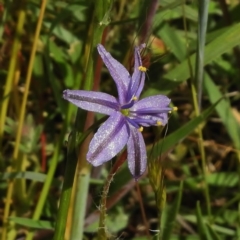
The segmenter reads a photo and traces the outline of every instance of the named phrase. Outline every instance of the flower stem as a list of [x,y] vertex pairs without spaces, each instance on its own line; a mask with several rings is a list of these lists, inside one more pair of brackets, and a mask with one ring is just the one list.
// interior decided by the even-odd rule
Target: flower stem
[[[82,239],[83,237],[84,221],[86,210],[88,191],[90,179],[90,175],[91,169],[90,165],[86,162],[86,154],[84,156],[83,153],[86,153],[86,146],[90,140],[90,139],[84,143],[84,146],[79,153],[78,160],[78,165],[76,175],[77,179],[76,180],[77,189],[75,193],[74,202],[73,218],[74,226],[71,230],[71,234],[70,239]],[[94,5],[95,9],[91,21],[91,25],[89,29],[87,43],[85,47],[85,55],[86,67],[84,83],[83,90],[91,90],[93,85],[94,73],[95,66],[96,64],[95,51],[97,44],[101,42],[102,36],[103,31],[105,26],[99,25],[104,15],[107,10],[108,4],[105,0],[99,0]],[[79,108],[76,120],[75,126],[78,131],[88,128],[93,121],[93,115],[87,115],[90,117],[84,126],[77,126],[80,121],[81,110]],[[86,120],[86,114],[85,117]]]
[[[201,38],[203,42],[199,41],[198,46],[198,50],[196,56],[195,78],[193,71],[192,64],[189,57],[188,58],[188,63],[190,72],[191,80],[191,87],[193,102],[194,107],[196,116],[200,116],[200,101],[201,97],[198,95],[201,95],[201,91],[202,87],[199,85],[203,83],[202,82],[204,67],[204,48],[205,42],[206,27],[205,25],[203,30],[198,32],[199,35],[201,32],[200,40]],[[202,171],[204,184],[203,188],[203,192],[205,197],[207,209],[207,213],[210,220],[211,217],[211,205],[210,199],[209,188],[207,182],[207,168],[205,152],[203,142],[202,128],[201,126],[197,128],[197,129],[199,140],[199,149],[201,157]],[[188,41],[187,30],[186,18],[184,16],[184,26],[186,38],[186,41]],[[199,18],[201,18],[201,11],[199,11]],[[208,6],[204,0],[203,5],[204,3],[207,7]],[[205,14],[204,17],[207,18],[207,14]],[[206,18],[203,22],[206,24]],[[183,6],[183,13],[184,11],[184,4]],[[198,22],[202,23],[202,20]],[[202,4],[201,0],[199,3]],[[186,44],[188,47],[188,43]],[[201,26],[198,27],[201,28]]]
[[57,220],[55,228],[55,231],[54,240],[60,240],[64,239],[64,236],[67,218],[69,204],[71,197],[72,188],[75,174],[77,162],[76,149],[76,133],[74,130],[73,132],[69,137],[68,145],[69,145],[67,157],[67,162],[64,179],[64,182],[61,196],[60,203]]
[[[93,130],[101,124],[106,118],[102,118],[97,122],[93,125],[86,131],[82,134],[78,135],[75,129],[69,137],[68,146],[67,162],[62,192],[60,200],[60,204],[56,223],[55,230],[54,240],[60,240],[64,239],[65,227],[66,229],[67,222],[67,218],[70,200],[71,198],[72,191],[76,168],[78,160],[77,155],[77,150],[79,146]],[[63,132],[64,133],[65,131],[65,127]]]

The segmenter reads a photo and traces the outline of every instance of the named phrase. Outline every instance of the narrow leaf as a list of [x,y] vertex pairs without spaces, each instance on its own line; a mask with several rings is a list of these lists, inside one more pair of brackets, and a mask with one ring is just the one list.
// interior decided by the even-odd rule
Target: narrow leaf
[[152,153],[153,158],[157,158],[160,154],[165,152],[169,150],[174,147],[177,143],[185,138],[198,127],[198,125],[205,121],[215,108],[215,106],[219,103],[220,99],[218,102],[208,108],[207,110],[203,111],[201,115],[193,119],[183,126],[177,130],[173,133],[169,135],[164,139],[158,142],[158,146],[155,147]]
[[200,236],[200,239],[205,240],[209,240],[213,239],[211,238],[208,230],[204,222],[199,201],[198,200],[196,208],[197,222],[198,232]]
[[[227,130],[229,135],[231,138],[234,144],[237,149],[240,149],[240,128],[239,124],[233,114],[230,103],[225,97],[217,107],[216,105],[216,110]],[[216,85],[215,84],[210,77],[206,73],[206,77],[204,82],[204,86],[205,90],[207,93],[212,104],[214,102],[219,98],[223,98],[223,96]]]
[[[205,52],[204,65],[210,63],[215,60],[224,53],[228,52],[229,51],[236,46],[239,45],[240,39],[240,23],[238,23],[228,28],[227,30],[212,41],[205,47]],[[189,67],[188,60],[186,60],[163,76],[165,77],[163,78],[173,81],[180,82],[184,81],[190,77]],[[193,69],[195,72],[195,64],[196,54],[193,54],[190,58],[191,64],[192,62]]]
[[27,179],[36,181],[40,182],[44,182],[46,178],[46,175],[41,173],[26,171],[24,172],[14,172],[8,173],[8,172],[1,174],[0,173],[0,178],[1,180],[12,179]]
[[51,229],[55,228],[53,226],[53,222],[51,221],[44,221],[34,220],[26,218],[20,217],[11,217],[8,219],[14,222],[19,225],[32,228],[39,229]]
[[182,197],[183,186],[183,182],[181,182],[180,185],[178,193],[174,202],[171,206],[164,209],[162,217],[163,220],[161,226],[162,224],[161,230],[162,228],[162,239],[166,240],[170,240],[173,230],[177,214],[179,211],[181,201]]

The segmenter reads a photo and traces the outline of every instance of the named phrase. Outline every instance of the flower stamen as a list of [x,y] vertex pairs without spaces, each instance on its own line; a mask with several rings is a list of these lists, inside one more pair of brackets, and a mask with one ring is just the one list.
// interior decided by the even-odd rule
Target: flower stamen
[[158,120],[157,123],[156,121],[157,126],[161,126],[162,124],[162,122]]
[[147,70],[147,68],[143,66],[139,66],[138,69],[143,72],[146,72]]
[[174,107],[170,110],[172,111],[169,111],[170,115],[172,112],[173,111],[177,111],[178,109],[178,107]]
[[135,96],[134,97],[133,95],[132,100],[136,100],[135,101],[139,99]]
[[143,131],[143,127],[142,126],[138,128],[138,131],[142,132]]

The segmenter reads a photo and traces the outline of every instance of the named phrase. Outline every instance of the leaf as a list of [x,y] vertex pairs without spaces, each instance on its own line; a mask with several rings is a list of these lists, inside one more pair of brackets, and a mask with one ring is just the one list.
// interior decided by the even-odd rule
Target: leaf
[[19,225],[32,228],[39,229],[49,229],[53,230],[54,229],[53,224],[51,221],[44,221],[34,220],[26,218],[18,217],[11,217],[8,219],[14,222]]
[[211,237],[211,239],[216,240],[220,240],[220,238],[216,232],[215,231],[210,224],[205,225],[208,227]]
[[[225,97],[217,107],[216,105],[216,110],[227,130],[229,135],[231,138],[234,144],[237,149],[240,149],[240,126],[235,117],[233,114],[230,103]],[[212,103],[216,101],[216,99],[224,98],[223,97],[223,96],[216,85],[215,84],[210,77],[206,74],[204,85],[205,90],[207,93],[209,97],[210,102]]]
[[24,172],[14,172],[8,173],[8,172],[1,174],[0,173],[0,178],[1,180],[14,179],[27,179],[36,181],[40,182],[44,182],[46,178],[46,175],[41,173],[26,171]]
[[159,141],[157,144],[159,146],[156,146],[152,152],[152,156],[153,158],[157,158],[160,154],[170,150],[172,148],[180,141],[182,140],[195,130],[197,126],[207,119],[207,118],[212,112],[215,108],[215,106],[220,102],[218,101],[213,105],[208,108],[208,109],[201,113],[201,115],[193,119],[183,126],[177,130],[173,133],[169,135],[164,139]]
[[[240,23],[238,23],[228,28],[227,30],[217,37],[212,41],[205,47],[205,52],[204,65],[206,65],[217,59],[220,56],[225,53],[229,51],[236,46],[239,45],[240,39]],[[190,76],[188,61],[189,60],[185,60],[179,65],[173,69],[163,76],[166,79],[176,82],[181,82],[187,80]],[[190,59],[192,66],[194,72],[195,70],[195,64],[196,54],[192,54],[194,55],[191,55]]]
[[197,17],[197,11],[189,6],[184,4],[184,13],[183,10],[183,5],[182,7],[183,2],[178,0],[161,0],[160,5],[163,7],[158,12],[155,17],[154,21],[158,23],[162,21],[163,19],[166,20],[177,18],[182,18],[183,14],[184,16],[184,17],[191,20],[195,22],[197,22],[198,18]]
[[[224,226],[225,227],[215,224],[213,224],[211,225],[213,229],[217,232],[222,233],[228,236],[235,236],[236,233],[234,229],[228,228]],[[183,216],[183,218],[191,223],[196,224],[197,224],[197,219],[195,215],[187,215]],[[205,218],[204,220],[203,218],[202,220],[206,222]]]
[[208,12],[209,0],[200,0],[198,6],[199,11],[198,37],[197,46],[196,57],[195,76],[196,85],[197,89],[198,103],[200,109],[201,109],[202,95],[202,90],[204,71],[204,48],[206,39],[206,35],[208,22]]
[[175,223],[176,217],[180,207],[182,196],[183,186],[183,182],[181,182],[180,185],[178,193],[174,202],[171,206],[165,208],[165,209],[163,212],[161,225],[162,233],[162,239],[166,240],[170,240],[171,238],[171,237]]
[[235,172],[227,173],[229,172],[221,172],[217,173],[214,173],[207,175],[207,183],[216,187],[229,187],[227,188],[236,187],[238,185],[239,181],[239,175]]
[[165,24],[159,29],[158,34],[164,42],[165,44],[180,62],[184,60],[186,57],[186,48],[184,43],[182,39],[179,35],[174,29],[169,26],[169,24]]
[[196,210],[197,220],[198,234],[199,234],[201,239],[204,240],[211,240],[211,238],[208,230],[204,222],[199,201],[197,203]]
[[106,26],[110,24],[111,20],[110,16],[113,5],[113,0],[111,0],[110,3],[109,7],[106,11],[103,18],[100,22],[99,25],[102,26],[100,25],[104,25]]

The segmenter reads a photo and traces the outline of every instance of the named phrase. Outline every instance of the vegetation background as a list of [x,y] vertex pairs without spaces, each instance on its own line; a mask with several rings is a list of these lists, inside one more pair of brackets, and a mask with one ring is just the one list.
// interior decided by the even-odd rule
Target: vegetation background
[[[1,21],[0,26],[1,45],[0,50],[0,159],[1,175],[0,192],[1,240],[29,239],[127,239],[200,240],[240,239],[240,88],[240,5],[238,0],[100,0],[24,0],[14,1],[6,0],[0,2]],[[162,93],[172,98],[172,106],[178,106],[178,111],[171,114],[167,128],[146,128],[143,133],[149,154],[148,159],[148,172],[137,182],[131,177],[126,165],[126,155],[124,151],[112,161],[98,168],[92,168],[86,162],[85,157],[92,135],[102,121],[102,116],[82,111],[61,98],[64,89],[91,89],[116,94],[115,86],[96,51],[96,45],[101,42],[111,54],[131,71],[133,48],[143,42],[148,45],[142,56],[144,66],[148,68],[143,97]]]

